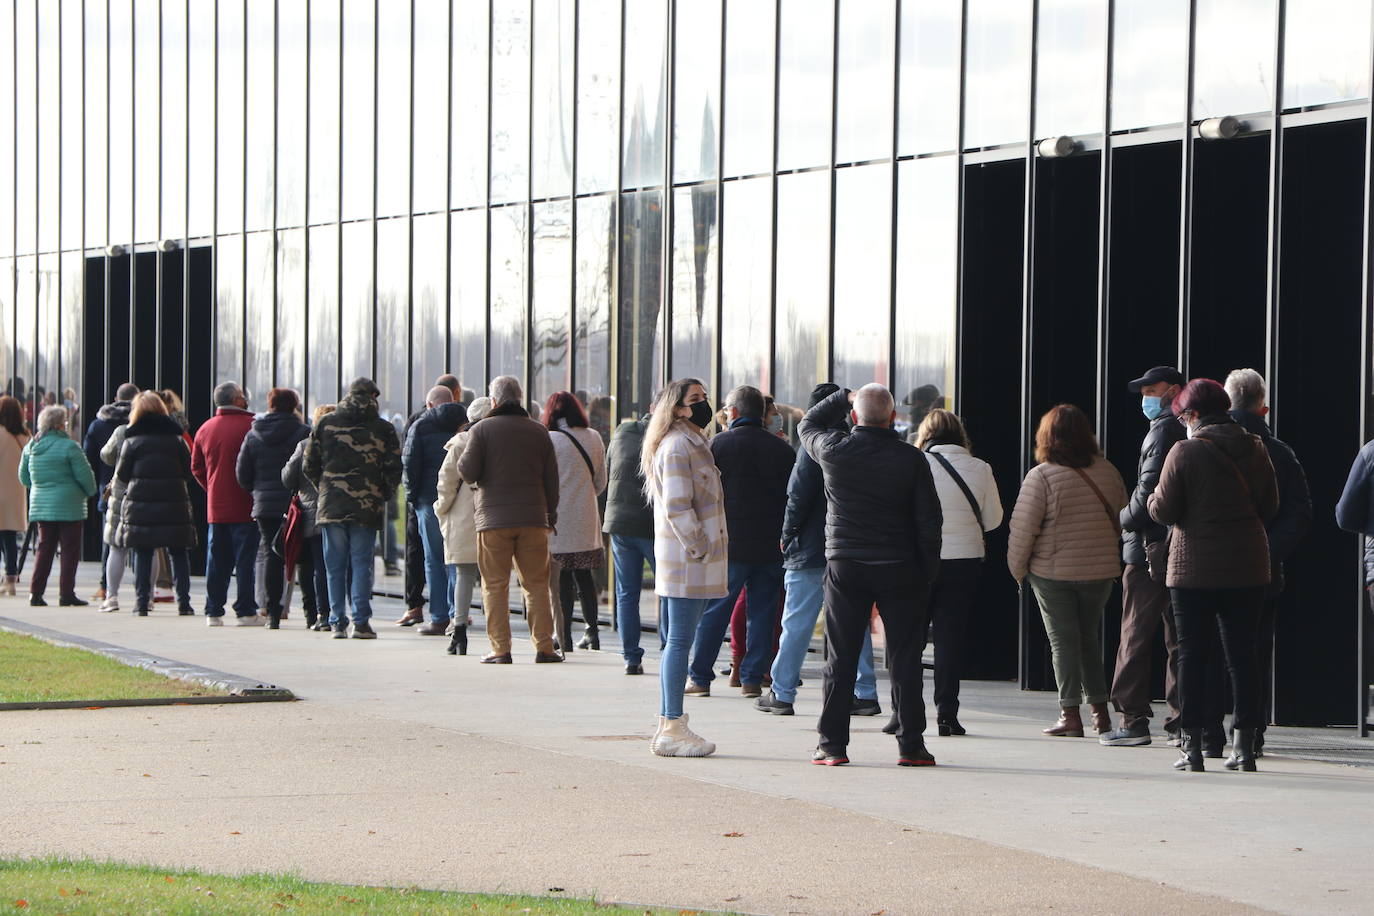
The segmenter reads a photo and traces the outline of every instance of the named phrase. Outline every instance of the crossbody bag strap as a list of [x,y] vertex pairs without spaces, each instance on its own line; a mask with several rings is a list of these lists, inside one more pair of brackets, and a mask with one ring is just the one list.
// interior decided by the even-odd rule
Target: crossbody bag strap
[[553,431],[561,433],[569,438],[574,445],[581,456],[594,482],[595,474],[592,462],[586,450],[574,435],[568,430],[562,428],[558,428]]
[[1194,436],[1194,438],[1207,444],[1211,453],[1220,457],[1223,464],[1227,466],[1234,476],[1240,483],[1247,497],[1253,504],[1254,500],[1250,486],[1240,469],[1237,462],[1214,442],[1203,436]]
[[1092,490],[1100,502],[1118,536],[1122,533],[1118,514],[1112,510],[1111,506],[1098,486],[1082,468],[1075,467],[1074,470]]
[[938,453],[931,451],[927,453],[937,461],[953,480],[966,498],[972,510],[981,532],[985,532],[981,508],[976,498],[967,484],[962,477],[945,457]]

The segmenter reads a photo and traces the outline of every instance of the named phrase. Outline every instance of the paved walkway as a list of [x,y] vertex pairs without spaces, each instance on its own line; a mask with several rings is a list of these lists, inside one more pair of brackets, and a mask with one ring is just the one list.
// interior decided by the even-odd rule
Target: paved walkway
[[[1092,741],[1040,737],[1054,699],[979,681],[965,686],[966,738],[930,738],[939,768],[900,770],[880,719],[857,720],[848,769],[810,767],[819,682],[808,678],[793,718],[764,717],[732,692],[688,702],[694,726],[721,746],[717,756],[702,760],[658,759],[646,750],[657,705],[656,657],[643,678],[625,678],[616,653],[575,653],[564,666],[534,666],[527,641],[516,645],[516,665],[498,668],[444,655],[444,642],[381,625],[377,642],[335,641],[293,619],[280,630],[205,627],[200,617],[99,615],[88,609],[30,609],[22,599],[0,599],[0,614],[289,686],[305,702],[254,706],[10,713],[0,723],[0,854],[69,853],[230,870],[294,869],[311,878],[469,889],[545,892],[549,887],[616,900],[764,913],[989,912],[1191,912],[1204,911],[1365,912],[1374,897],[1372,771],[1268,756],[1259,774],[1175,773],[1169,748],[1102,748]],[[399,609],[382,605],[383,622]]]

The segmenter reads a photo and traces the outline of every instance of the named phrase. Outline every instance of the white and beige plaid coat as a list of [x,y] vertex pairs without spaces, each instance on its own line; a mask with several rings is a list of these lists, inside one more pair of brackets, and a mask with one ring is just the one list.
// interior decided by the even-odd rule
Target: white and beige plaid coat
[[728,540],[720,476],[706,438],[685,422],[678,422],[665,436],[654,457],[654,480],[651,492],[655,526],[655,593],[661,597],[704,599],[720,598],[728,593],[727,549]]

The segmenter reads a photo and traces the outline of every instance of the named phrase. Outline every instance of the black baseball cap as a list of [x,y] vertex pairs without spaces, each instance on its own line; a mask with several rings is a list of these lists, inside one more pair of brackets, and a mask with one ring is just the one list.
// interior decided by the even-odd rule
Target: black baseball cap
[[1176,368],[1169,366],[1158,366],[1152,368],[1141,377],[1128,382],[1128,389],[1133,393],[1139,393],[1143,387],[1160,382],[1167,382],[1181,386],[1186,385],[1186,379]]

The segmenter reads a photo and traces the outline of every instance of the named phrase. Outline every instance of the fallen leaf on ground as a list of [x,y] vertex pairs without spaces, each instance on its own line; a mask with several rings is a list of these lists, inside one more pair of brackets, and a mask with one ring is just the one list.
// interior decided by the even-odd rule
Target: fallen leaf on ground
[[745,834],[735,831],[734,831],[723,834],[724,837],[731,838],[737,838],[745,836]]
[[27,900],[22,898],[14,901],[14,906],[17,908],[27,908],[29,904]]
[[241,835],[241,831],[232,831],[227,835]]

